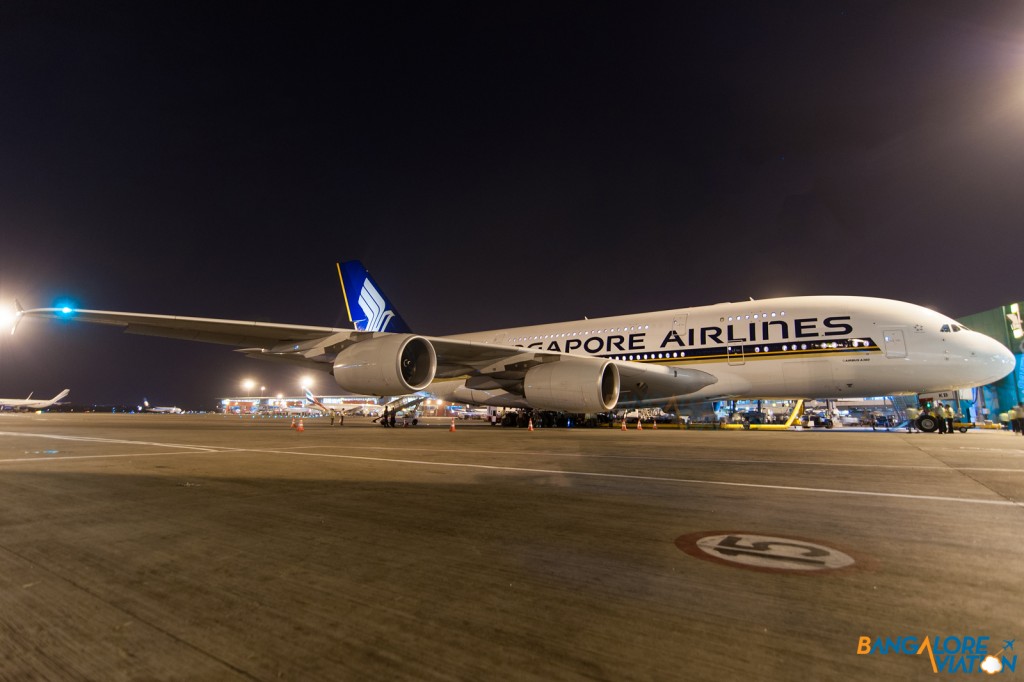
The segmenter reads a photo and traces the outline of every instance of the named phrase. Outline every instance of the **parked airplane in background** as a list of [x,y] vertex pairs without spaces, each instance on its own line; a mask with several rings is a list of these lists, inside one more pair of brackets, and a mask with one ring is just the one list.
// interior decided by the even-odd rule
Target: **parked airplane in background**
[[625,407],[744,398],[830,398],[936,392],[987,384],[1004,376],[1014,368],[1014,356],[1002,344],[928,308],[892,300],[846,296],[810,296],[747,301],[443,336],[414,335],[358,260],[338,265],[346,307],[356,329],[349,329],[64,308],[19,309],[18,316],[59,318],[116,326],[129,333],[192,339],[233,346],[249,357],[288,362],[329,372],[342,389],[356,394],[390,396],[424,391],[453,402],[576,412],[600,412]]
[[0,410],[25,411],[31,411],[44,409],[49,407],[56,403],[68,395],[71,390],[65,389],[51,399],[46,400],[42,399],[31,399],[31,392],[27,399],[0,399]]
[[158,407],[150,406],[147,399],[144,398],[143,405],[138,406],[138,411],[141,412],[161,413],[172,414],[182,414],[183,410],[178,407]]
[[380,417],[382,414],[384,407],[376,404],[359,404],[346,409],[345,413],[346,415],[357,416]]
[[310,415],[315,411],[310,405],[304,404],[296,406],[284,405],[275,406],[270,409],[273,413],[283,415],[303,416]]
[[336,408],[328,407],[321,401],[314,396],[311,391],[307,388],[305,392],[306,403],[314,410],[318,411],[328,416],[342,414],[360,416],[378,416],[382,413],[383,407],[372,404],[361,404],[353,406]]
[[459,410],[456,415],[461,419],[487,419],[489,416],[489,410],[486,408],[469,408],[467,409]]

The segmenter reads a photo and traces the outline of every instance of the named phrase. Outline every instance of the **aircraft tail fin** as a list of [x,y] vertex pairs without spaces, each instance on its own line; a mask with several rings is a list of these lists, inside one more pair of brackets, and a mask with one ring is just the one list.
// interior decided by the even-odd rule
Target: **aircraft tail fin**
[[308,401],[313,405],[324,410],[327,410],[326,406],[313,395],[309,388],[305,388],[305,396]]
[[337,264],[344,299],[349,319],[357,330],[378,332],[409,333],[411,330],[379,288],[360,261],[356,260]]
[[70,393],[70,389],[63,389],[58,395],[53,398],[53,402],[55,403],[59,401],[65,397]]

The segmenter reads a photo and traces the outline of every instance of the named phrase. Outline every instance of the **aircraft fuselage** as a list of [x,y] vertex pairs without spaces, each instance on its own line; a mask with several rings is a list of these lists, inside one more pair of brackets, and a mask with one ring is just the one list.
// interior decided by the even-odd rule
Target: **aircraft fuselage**
[[[947,316],[917,305],[884,299],[841,296],[815,296],[759,300],[506,329],[447,337],[468,341],[517,346],[631,362],[698,368],[713,374],[719,381],[683,398],[691,401],[724,398],[829,398],[931,392],[976,386],[999,379],[1012,367],[1013,355],[995,340],[963,327]],[[429,391],[479,404],[510,404],[510,396],[502,396],[503,391],[460,390],[450,382],[436,382]],[[663,402],[662,398],[651,401],[620,401],[619,406]]]

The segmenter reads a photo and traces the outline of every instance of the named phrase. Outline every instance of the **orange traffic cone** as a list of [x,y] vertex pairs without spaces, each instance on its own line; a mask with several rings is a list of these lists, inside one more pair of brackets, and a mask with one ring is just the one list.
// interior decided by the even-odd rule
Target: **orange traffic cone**
[[304,426],[303,421],[300,417],[296,430],[299,432],[304,432]]
[[534,427],[533,425],[532,418],[530,418],[528,424],[528,431],[534,431]]
[[642,419],[638,417],[637,429],[635,429],[639,431],[643,430],[642,423]]
[[625,417],[625,415],[622,420],[621,430],[626,432],[627,428],[627,421]]
[[657,422],[656,420],[652,420],[652,430],[657,430]]
[[455,432],[456,430],[454,417],[452,417],[450,426],[449,431],[451,432]]
[[291,427],[289,428],[296,428],[296,421],[294,417],[291,422]]

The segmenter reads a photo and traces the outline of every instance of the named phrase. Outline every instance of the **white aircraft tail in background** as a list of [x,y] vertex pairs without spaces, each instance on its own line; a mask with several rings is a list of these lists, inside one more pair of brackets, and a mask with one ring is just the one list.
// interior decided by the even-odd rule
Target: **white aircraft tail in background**
[[328,415],[334,411],[325,405],[313,395],[308,388],[305,391],[305,399],[312,407],[314,409]]
[[24,411],[39,410],[47,408],[58,402],[69,394],[70,389],[65,389],[51,399],[46,400],[40,399],[31,400],[31,392],[27,399],[10,399],[0,398],[0,410],[8,409],[18,411]]

